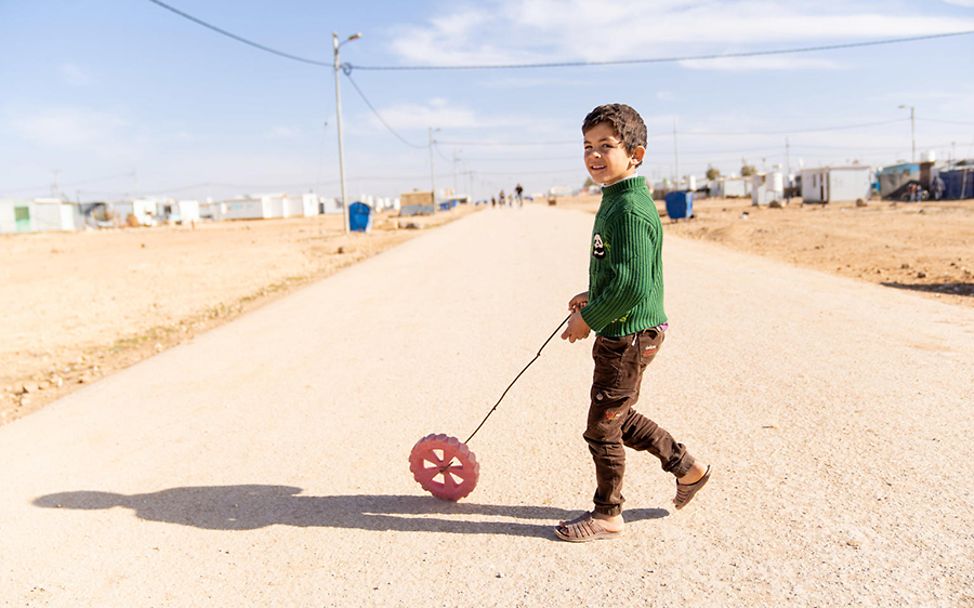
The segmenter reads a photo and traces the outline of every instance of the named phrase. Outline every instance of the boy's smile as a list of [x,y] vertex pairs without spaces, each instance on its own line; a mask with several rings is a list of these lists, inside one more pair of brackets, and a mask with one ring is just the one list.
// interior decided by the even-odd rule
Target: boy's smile
[[630,154],[609,123],[599,123],[584,133],[584,155],[586,168],[594,181],[604,185],[610,185],[635,173],[635,169],[645,153],[645,147],[639,146]]

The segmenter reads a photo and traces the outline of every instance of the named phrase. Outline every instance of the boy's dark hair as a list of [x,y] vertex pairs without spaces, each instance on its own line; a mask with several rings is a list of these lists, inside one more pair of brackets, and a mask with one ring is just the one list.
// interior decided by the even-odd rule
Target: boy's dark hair
[[618,103],[601,105],[593,109],[585,118],[582,125],[582,134],[599,124],[605,123],[611,126],[631,155],[637,146],[647,147],[647,130],[643,120],[637,111],[628,105]]

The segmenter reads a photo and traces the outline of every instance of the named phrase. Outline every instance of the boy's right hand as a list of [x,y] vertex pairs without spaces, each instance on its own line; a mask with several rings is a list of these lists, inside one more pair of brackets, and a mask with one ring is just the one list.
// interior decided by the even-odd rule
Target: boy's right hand
[[588,304],[589,296],[589,292],[587,291],[578,294],[571,298],[568,305],[570,312],[574,313],[578,312]]

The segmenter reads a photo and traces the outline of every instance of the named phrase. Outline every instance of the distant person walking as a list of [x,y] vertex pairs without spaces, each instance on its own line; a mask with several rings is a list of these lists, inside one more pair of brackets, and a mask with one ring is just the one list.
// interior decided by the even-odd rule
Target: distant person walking
[[523,192],[524,190],[522,184],[518,183],[515,188],[515,196],[519,207],[523,207]]
[[501,190],[498,195],[499,203],[502,207],[506,205],[507,203],[505,192]]

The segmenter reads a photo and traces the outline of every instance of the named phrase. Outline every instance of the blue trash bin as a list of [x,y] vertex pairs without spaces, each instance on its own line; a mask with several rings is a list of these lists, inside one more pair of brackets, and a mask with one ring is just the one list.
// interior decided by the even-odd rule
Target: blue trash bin
[[372,211],[369,206],[361,202],[353,202],[349,207],[349,228],[351,231],[366,232],[370,226],[372,219]]
[[692,212],[693,192],[668,192],[665,197],[665,203],[667,215],[672,219],[684,219],[692,216]]

